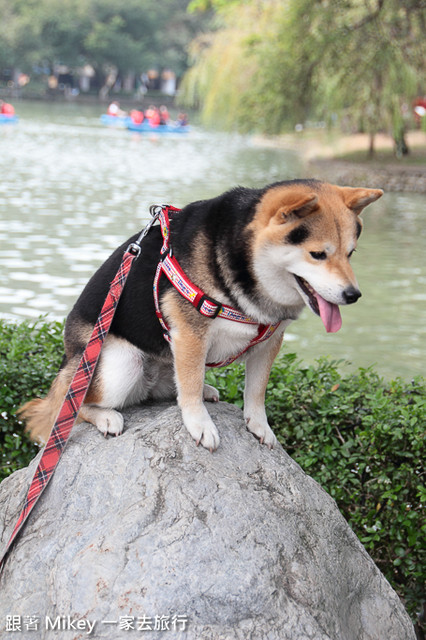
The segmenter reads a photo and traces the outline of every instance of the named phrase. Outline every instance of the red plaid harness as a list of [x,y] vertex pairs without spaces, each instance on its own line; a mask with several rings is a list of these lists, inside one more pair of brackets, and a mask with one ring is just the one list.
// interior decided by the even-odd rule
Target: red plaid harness
[[157,316],[164,330],[164,338],[170,342],[169,330],[161,313],[158,294],[158,283],[163,272],[180,294],[194,305],[201,314],[211,318],[220,317],[246,324],[258,325],[258,334],[243,351],[225,361],[207,366],[224,366],[234,361],[253,346],[269,338],[281,323],[267,326],[259,324],[231,307],[219,303],[206,295],[187,278],[173,254],[169,242],[170,214],[181,211],[173,207],[164,205],[160,207],[150,207],[152,219],[144,229],[137,240],[129,245],[123,256],[119,269],[111,285],[97,321],[66,395],[30,485],[22,511],[15,525],[11,536],[0,558],[0,573],[4,565],[7,554],[53,474],[65,447],[79,411],[83,403],[99,357],[103,343],[108,334],[120,297],[132,265],[141,252],[141,242],[157,219],[160,221],[163,238],[163,244],[154,282],[154,297]]
[[179,213],[180,209],[167,205],[151,207],[151,215],[159,219],[163,238],[163,245],[161,251],[161,257],[157,267],[153,288],[156,311],[157,316],[164,330],[164,338],[171,343],[170,333],[161,311],[159,300],[159,280],[163,273],[179,293],[187,300],[203,315],[213,319],[217,317],[244,324],[255,325],[258,329],[257,334],[242,351],[220,362],[206,364],[210,367],[220,367],[229,365],[243,355],[248,349],[270,338],[280,324],[264,325],[259,323],[230,306],[220,303],[208,296],[196,285],[189,279],[182,269],[173,253],[170,243],[170,220],[175,213]]

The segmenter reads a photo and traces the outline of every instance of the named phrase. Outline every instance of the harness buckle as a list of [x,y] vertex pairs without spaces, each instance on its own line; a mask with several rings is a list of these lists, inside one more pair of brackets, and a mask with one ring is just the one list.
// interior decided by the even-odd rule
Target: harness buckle
[[163,262],[167,257],[168,256],[172,257],[172,248],[169,246],[165,251],[160,254],[160,261]]
[[[222,304],[218,302],[205,294],[203,294],[200,298],[197,305],[196,306],[197,311],[208,317],[213,319],[217,317],[220,312],[222,308]],[[213,314],[208,315],[201,312],[201,308],[205,301],[210,302],[211,304],[216,306],[216,309]]]

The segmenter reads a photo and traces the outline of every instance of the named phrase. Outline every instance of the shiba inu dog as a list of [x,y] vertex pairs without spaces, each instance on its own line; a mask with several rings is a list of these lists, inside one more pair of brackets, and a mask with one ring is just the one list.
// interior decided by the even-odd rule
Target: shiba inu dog
[[[141,254],[134,263],[79,417],[97,427],[102,433],[118,435],[123,431],[123,416],[116,410],[149,399],[177,398],[184,424],[196,442],[213,451],[219,446],[219,434],[203,402],[219,400],[217,391],[204,383],[206,364],[230,361],[235,358],[246,361],[244,412],[247,428],[264,444],[273,447],[276,439],[268,423],[264,407],[266,386],[272,364],[279,351],[285,329],[307,306],[320,317],[327,332],[337,332],[341,325],[339,306],[355,303],[361,295],[350,261],[362,228],[359,216],[364,207],[381,197],[383,191],[376,189],[341,187],[314,180],[295,180],[275,183],[260,189],[235,188],[213,199],[194,202],[170,214],[170,227],[153,226],[143,241]],[[67,318],[64,337],[65,355],[62,366],[46,398],[31,400],[20,411],[34,440],[46,441],[125,249],[136,236],[116,250],[91,278]],[[158,279],[160,261],[172,261],[177,264],[174,274]],[[197,305],[183,295],[193,284],[197,290]],[[182,279],[180,291],[175,281]]]

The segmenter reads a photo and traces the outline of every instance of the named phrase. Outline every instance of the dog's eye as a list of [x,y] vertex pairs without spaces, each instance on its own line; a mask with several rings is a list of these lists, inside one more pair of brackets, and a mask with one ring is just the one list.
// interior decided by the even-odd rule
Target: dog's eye
[[349,252],[347,257],[348,257],[349,260],[353,254],[356,250],[357,249],[354,249]]
[[310,252],[310,255],[316,260],[325,260],[327,257],[327,255],[325,251],[320,251],[322,252]]

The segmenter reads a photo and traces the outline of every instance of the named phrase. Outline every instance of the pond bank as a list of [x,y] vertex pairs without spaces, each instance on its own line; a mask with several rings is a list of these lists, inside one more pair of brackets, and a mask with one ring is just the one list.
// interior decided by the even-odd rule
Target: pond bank
[[365,164],[335,159],[314,159],[306,162],[311,176],[331,182],[351,186],[367,185],[371,188],[380,188],[387,192],[409,192],[426,194],[426,167],[413,165],[401,166],[396,163],[391,165],[382,165],[370,162]]
[[[375,141],[378,159],[372,160],[367,159],[367,151],[369,142],[367,133],[344,136],[324,131],[313,132],[308,131],[298,134],[290,134],[268,138],[259,136],[254,138],[254,143],[264,146],[291,149],[299,152],[305,164],[307,176],[349,186],[357,186],[361,184],[374,188],[381,188],[388,192],[401,192],[426,193],[426,163],[421,161],[422,152],[426,151],[426,133],[421,131],[409,131],[406,138],[412,154],[400,161],[392,158],[393,138],[384,134],[378,134]],[[417,161],[413,161],[413,155]]]

